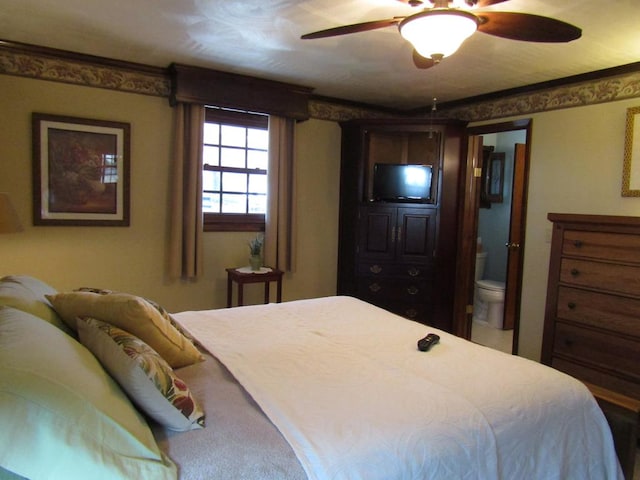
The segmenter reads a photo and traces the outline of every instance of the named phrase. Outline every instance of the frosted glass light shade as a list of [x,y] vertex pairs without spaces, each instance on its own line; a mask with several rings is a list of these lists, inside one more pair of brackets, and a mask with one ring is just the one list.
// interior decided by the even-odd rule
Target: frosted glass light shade
[[454,53],[466,39],[477,30],[477,19],[473,14],[463,11],[445,9],[443,10],[429,10],[408,17],[399,24],[399,29],[402,36],[412,44],[417,52],[423,57],[438,60]]

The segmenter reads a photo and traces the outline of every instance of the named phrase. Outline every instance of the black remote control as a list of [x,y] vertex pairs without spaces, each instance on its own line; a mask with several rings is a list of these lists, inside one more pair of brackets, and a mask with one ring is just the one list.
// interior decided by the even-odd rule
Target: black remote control
[[418,349],[421,351],[427,351],[435,344],[439,342],[440,337],[433,333],[429,333],[427,336],[421,339],[417,343]]

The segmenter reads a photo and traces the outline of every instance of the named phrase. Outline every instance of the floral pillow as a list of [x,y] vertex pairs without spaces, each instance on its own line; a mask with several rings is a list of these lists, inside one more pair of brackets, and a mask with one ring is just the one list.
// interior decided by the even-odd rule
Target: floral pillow
[[150,417],[160,424],[172,430],[185,431],[205,427],[205,415],[185,383],[177,377],[166,361],[147,344],[133,335],[119,328],[97,319],[84,317],[77,322],[79,339],[98,359],[134,402]]

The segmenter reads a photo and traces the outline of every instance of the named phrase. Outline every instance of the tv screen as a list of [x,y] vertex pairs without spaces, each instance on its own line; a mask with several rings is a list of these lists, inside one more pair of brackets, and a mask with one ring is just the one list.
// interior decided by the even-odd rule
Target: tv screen
[[417,165],[397,164],[377,163],[374,165],[373,184],[373,197],[375,201],[425,202],[431,199],[431,191],[432,169],[432,165]]

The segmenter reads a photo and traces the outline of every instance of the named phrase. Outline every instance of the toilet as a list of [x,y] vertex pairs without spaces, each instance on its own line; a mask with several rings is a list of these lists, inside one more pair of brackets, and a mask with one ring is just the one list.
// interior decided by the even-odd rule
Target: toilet
[[487,252],[478,252],[476,255],[476,264],[474,297],[473,320],[479,323],[487,324],[494,328],[503,329],[503,323],[505,288],[505,283],[493,280],[483,279],[485,265],[487,257]]

